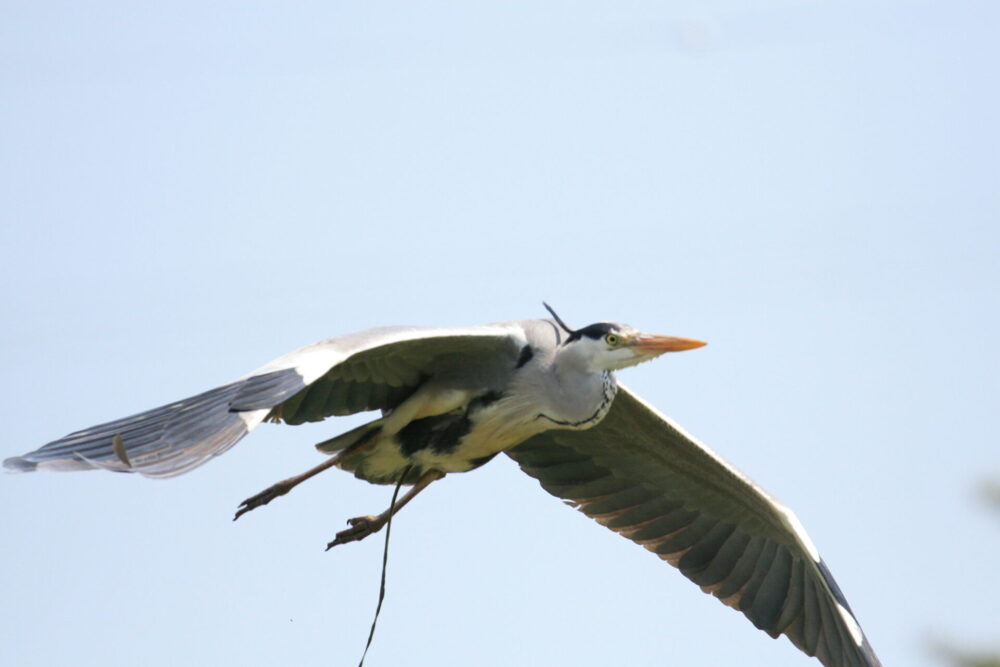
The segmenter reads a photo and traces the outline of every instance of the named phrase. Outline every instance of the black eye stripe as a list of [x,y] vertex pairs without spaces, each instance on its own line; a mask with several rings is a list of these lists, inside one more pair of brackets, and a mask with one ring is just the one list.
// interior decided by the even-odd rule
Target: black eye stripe
[[607,323],[596,323],[575,331],[567,338],[566,343],[586,337],[595,340],[600,340],[609,333],[613,333],[617,331],[617,326]]

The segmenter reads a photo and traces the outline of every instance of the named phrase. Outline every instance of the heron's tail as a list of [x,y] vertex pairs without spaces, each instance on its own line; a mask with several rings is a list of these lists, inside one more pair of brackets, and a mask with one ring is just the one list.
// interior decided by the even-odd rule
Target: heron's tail
[[348,448],[375,434],[376,432],[381,430],[384,419],[380,418],[315,445],[316,449],[323,453],[332,454]]

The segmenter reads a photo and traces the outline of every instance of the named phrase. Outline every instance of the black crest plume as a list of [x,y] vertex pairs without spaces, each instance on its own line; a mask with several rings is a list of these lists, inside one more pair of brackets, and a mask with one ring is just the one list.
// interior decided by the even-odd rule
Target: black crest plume
[[575,333],[572,329],[565,324],[565,323],[553,309],[553,308],[543,301],[543,305],[553,317],[557,323],[566,333],[571,335]]

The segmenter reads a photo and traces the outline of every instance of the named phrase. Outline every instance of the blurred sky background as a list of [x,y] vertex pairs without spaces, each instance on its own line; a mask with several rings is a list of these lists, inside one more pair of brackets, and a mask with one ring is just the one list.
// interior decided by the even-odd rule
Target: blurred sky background
[[[986,1],[635,1],[613,2],[0,2],[0,362],[4,457],[23,453],[69,432],[212,388],[313,340],[384,324],[461,325],[542,316],[544,298],[572,325],[617,319],[647,330],[708,340],[710,346],[627,371],[620,378],[794,509],[824,555],[885,665],[940,665],[926,646],[935,637],[969,649],[1000,645],[1000,527],[974,494],[982,480],[999,477],[1000,341],[1000,4]],[[347,517],[382,511],[392,493],[333,470],[234,524],[229,520],[240,500],[321,460],[311,445],[361,421],[345,419],[306,427],[263,426],[222,458],[170,482],[102,472],[0,476],[0,663],[7,665],[354,665],[361,654],[377,600],[381,536],[323,553]],[[367,665],[817,665],[783,638],[775,642],[648,553],[565,507],[503,457],[472,474],[451,476],[422,495],[393,523],[387,598]]]

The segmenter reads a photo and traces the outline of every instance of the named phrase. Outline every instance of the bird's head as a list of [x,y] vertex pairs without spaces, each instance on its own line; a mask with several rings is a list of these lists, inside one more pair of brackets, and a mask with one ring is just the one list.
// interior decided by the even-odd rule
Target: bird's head
[[687,338],[649,334],[620,323],[596,323],[580,329],[570,329],[546,303],[545,305],[551,314],[568,335],[561,347],[560,354],[573,358],[593,372],[623,369],[655,358],[667,352],[683,351],[704,346],[704,342]]

